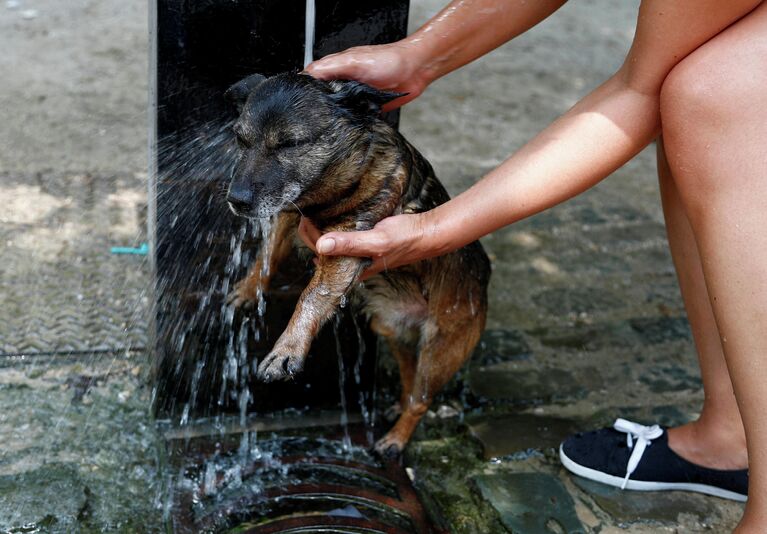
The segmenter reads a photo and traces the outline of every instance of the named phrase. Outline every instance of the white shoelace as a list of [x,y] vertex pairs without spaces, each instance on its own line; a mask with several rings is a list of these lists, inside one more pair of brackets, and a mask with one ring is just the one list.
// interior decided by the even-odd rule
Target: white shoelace
[[618,418],[613,425],[614,429],[627,434],[627,446],[633,450],[629,458],[626,473],[621,486],[621,490],[625,488],[631,475],[638,465],[644,453],[646,447],[650,445],[653,439],[656,439],[663,434],[663,429],[657,425],[649,426],[642,425],[620,418]]

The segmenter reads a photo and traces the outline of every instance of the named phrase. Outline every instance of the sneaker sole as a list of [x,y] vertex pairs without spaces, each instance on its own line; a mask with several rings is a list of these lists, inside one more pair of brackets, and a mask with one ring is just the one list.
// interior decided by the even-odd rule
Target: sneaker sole
[[[747,502],[748,496],[714,486],[694,483],[681,483],[638,481],[629,479],[625,489],[641,491],[653,491],[676,490],[696,492],[741,502]],[[566,469],[574,474],[600,483],[619,488],[623,485],[623,478],[607,474],[581,465],[572,460],[564,453],[560,444],[559,453],[561,462]]]

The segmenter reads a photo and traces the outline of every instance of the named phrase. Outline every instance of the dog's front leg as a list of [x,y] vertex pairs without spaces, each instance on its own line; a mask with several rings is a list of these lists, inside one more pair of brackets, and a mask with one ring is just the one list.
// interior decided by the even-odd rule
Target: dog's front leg
[[320,256],[315,274],[303,292],[287,327],[276,343],[273,349],[259,365],[257,375],[259,379],[268,382],[289,377],[301,371],[312,341],[321,327],[332,315],[339,305],[342,297],[350,290],[369,261],[361,258]]
[[257,302],[259,293],[264,294],[269,291],[271,279],[278,267],[289,255],[293,247],[294,236],[299,220],[298,214],[290,212],[283,212],[278,215],[268,236],[261,244],[257,258],[246,277],[237,282],[233,290],[227,297],[227,303],[237,307],[250,308]]

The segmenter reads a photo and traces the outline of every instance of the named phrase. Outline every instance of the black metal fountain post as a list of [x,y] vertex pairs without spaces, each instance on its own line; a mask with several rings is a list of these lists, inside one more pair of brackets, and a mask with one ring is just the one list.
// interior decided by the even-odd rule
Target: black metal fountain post
[[[282,331],[306,279],[307,264],[296,258],[278,276],[263,319],[252,313],[233,312],[224,302],[226,294],[246,272],[260,242],[256,224],[234,217],[225,206],[224,193],[233,159],[228,123],[235,116],[222,94],[229,85],[254,72],[270,75],[303,68],[308,34],[312,55],[317,58],[355,45],[391,42],[406,35],[408,0],[316,0],[314,25],[307,21],[307,3],[296,0],[155,0],[152,7],[152,158],[154,169],[150,181],[150,236],[154,281],[153,316],[155,412],[162,418],[187,419],[196,416],[241,411],[243,401],[251,412],[265,413],[286,408],[336,408],[339,402],[337,342],[330,327],[325,329],[314,345],[304,373],[294,382],[267,386],[253,382],[244,370],[251,361],[265,354]],[[369,403],[374,367],[374,344],[367,327],[346,310],[340,319],[338,347],[345,363],[345,393],[350,409]]]

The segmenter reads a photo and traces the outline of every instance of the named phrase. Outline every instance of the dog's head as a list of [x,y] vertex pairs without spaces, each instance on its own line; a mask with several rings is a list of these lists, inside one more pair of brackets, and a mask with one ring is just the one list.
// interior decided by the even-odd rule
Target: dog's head
[[371,142],[371,126],[379,121],[381,106],[403,94],[380,91],[357,81],[321,81],[304,74],[284,73],[269,78],[259,75],[252,75],[229,88],[224,96],[237,105],[240,115],[233,128],[239,147],[239,161],[234,170],[227,199],[234,214],[249,217],[268,217],[284,209],[300,209],[330,200],[348,189],[358,177],[349,172],[333,172],[340,168],[353,169],[355,161],[364,164]]

